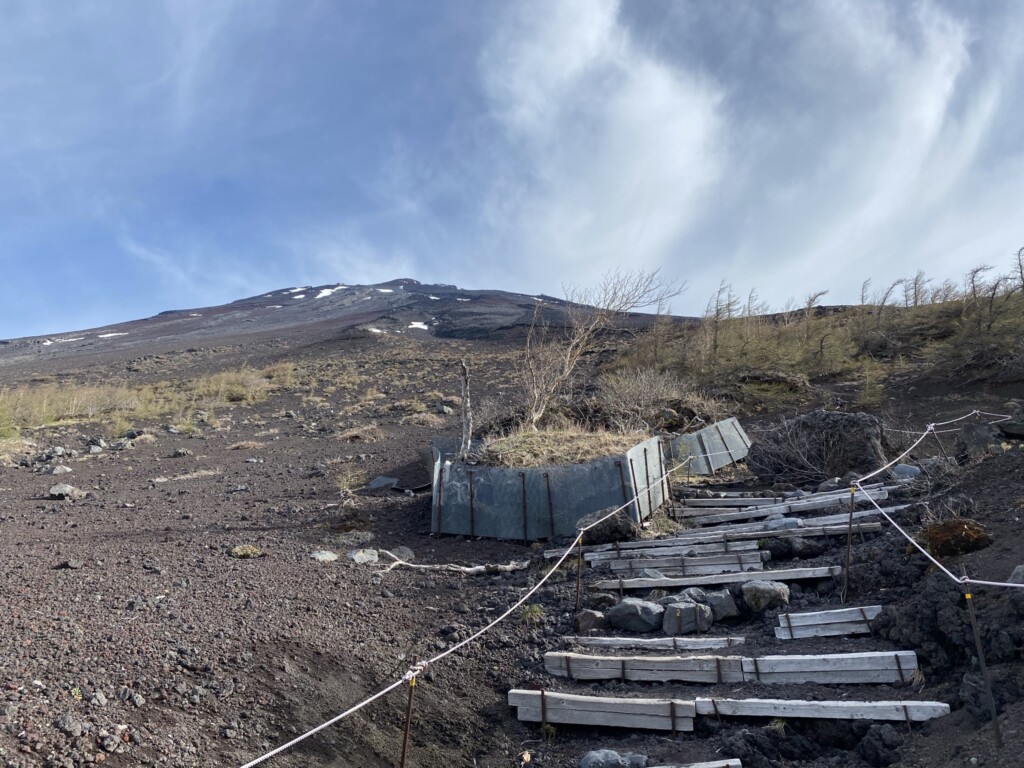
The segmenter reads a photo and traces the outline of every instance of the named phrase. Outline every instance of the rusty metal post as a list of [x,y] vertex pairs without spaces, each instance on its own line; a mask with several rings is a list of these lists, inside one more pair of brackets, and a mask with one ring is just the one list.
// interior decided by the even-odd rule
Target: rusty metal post
[[[404,733],[400,761],[400,768],[405,768],[408,743],[410,734],[413,709],[413,698],[416,682],[415,675],[409,680],[409,689]],[[413,657],[413,665],[418,664],[418,657]]]
[[445,470],[443,463],[439,470],[438,483],[437,503],[436,524],[436,535],[439,539],[441,536],[442,505],[443,497],[443,489]]
[[846,603],[848,598],[849,584],[849,574],[851,565],[853,533],[853,517],[855,508],[856,496],[856,487],[851,484],[850,489],[851,494],[850,499],[847,538],[847,546],[843,576],[843,587],[841,595],[841,602]]
[[[998,719],[998,713],[995,701],[990,677],[988,671],[977,621],[973,598],[969,585],[963,585],[965,599],[968,606],[970,619],[981,673],[985,687],[994,731],[995,741],[998,748],[1002,748],[1003,742]],[[962,565],[964,577],[967,576],[966,566]]]
[[582,546],[582,534],[580,534],[578,542],[576,576],[575,608],[576,612],[579,612],[581,603],[581,579],[583,563]]

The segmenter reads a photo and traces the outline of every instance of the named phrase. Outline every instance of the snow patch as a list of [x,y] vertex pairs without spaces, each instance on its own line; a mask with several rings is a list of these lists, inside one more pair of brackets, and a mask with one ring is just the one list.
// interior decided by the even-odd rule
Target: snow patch
[[54,339],[55,342],[60,343],[64,343],[80,341],[85,339],[85,337],[75,337],[73,338],[60,338]]
[[456,301],[463,302],[467,302],[471,301],[471,299],[465,298],[456,298]]
[[299,294],[297,295],[293,295],[292,298],[295,299],[303,299],[307,296],[304,294]]
[[111,332],[113,333],[99,334],[98,333],[97,338],[103,339],[117,337],[121,336],[128,335],[128,332]]
[[270,305],[268,308],[278,309],[283,308],[283,305]]
[[308,289],[308,285],[307,287],[302,287],[289,289],[282,292],[285,294],[292,294],[299,293]]
[[413,329],[428,330],[428,325],[424,322],[415,321],[410,323],[408,327],[409,329]]
[[440,298],[432,295],[430,295],[427,297],[431,300],[440,300]]
[[189,313],[188,317],[202,317],[202,314],[200,313]]
[[53,344],[54,343],[52,340],[48,339],[41,344],[44,346],[48,346]]
[[377,334],[386,333],[383,330],[371,327],[367,327],[369,328],[365,329],[372,333],[379,333]]
[[319,299],[327,297],[338,291],[348,287],[340,284],[333,288],[329,288],[321,289],[317,296],[315,298]]
[[377,291],[383,293],[392,293],[395,291],[392,289],[382,289],[378,288]]

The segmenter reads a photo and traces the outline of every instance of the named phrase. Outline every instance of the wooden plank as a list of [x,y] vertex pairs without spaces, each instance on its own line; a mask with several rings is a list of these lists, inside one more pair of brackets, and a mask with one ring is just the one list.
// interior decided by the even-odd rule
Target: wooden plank
[[[688,521],[695,525],[702,526],[745,520],[753,520],[770,517],[776,515],[787,515],[827,509],[840,508],[849,503],[849,496],[828,499],[796,502],[778,505],[757,507],[729,512],[725,512],[689,517]],[[862,503],[871,500],[879,501],[888,498],[888,492],[883,489],[866,493],[858,492],[855,496],[855,502]]]
[[[763,497],[726,495],[710,498],[689,498],[685,497],[680,500],[684,506],[696,508],[769,506],[774,505],[827,500],[834,498],[843,498],[848,501],[850,494],[849,486],[833,491],[815,493],[788,500],[781,496],[771,497]],[[894,490],[897,486],[884,487],[884,483],[873,483],[862,486],[865,491],[871,492],[879,489]]]
[[907,683],[918,666],[916,654],[912,651],[799,656],[769,656],[754,658],[730,656],[601,656],[551,651],[544,656],[545,669],[549,674],[583,681],[606,680],[706,683],[731,683],[755,681],[768,684],[813,682],[827,684]]
[[665,650],[683,651],[712,650],[727,648],[745,643],[745,638],[738,636],[665,637],[647,638],[634,638],[567,636],[562,641],[570,641],[585,647],[602,648]]
[[584,560],[593,563],[606,562],[612,560],[639,559],[651,557],[694,557],[749,552],[755,552],[759,550],[756,538],[745,541],[724,541],[720,535],[716,541],[692,544],[684,544],[668,546],[655,546],[630,550],[599,552],[589,552],[584,554]]
[[870,634],[871,630],[870,625],[862,621],[857,622],[835,623],[792,628],[792,632],[788,627],[775,627],[775,634],[778,639],[786,640],[816,637],[842,636],[856,634]]
[[842,566],[830,566],[826,567],[784,569],[747,572],[739,572],[715,575],[656,578],[626,578],[598,581],[591,586],[592,590],[644,589],[667,588],[727,584],[756,580],[791,581],[805,579],[817,579],[840,576],[842,572]]
[[[553,710],[548,708],[546,712],[546,721],[550,723],[573,725],[596,726],[668,731],[674,730],[671,716],[637,714],[627,715],[616,713],[567,710]],[[534,707],[519,706],[517,710],[517,719],[522,722],[543,722],[545,718],[540,706]],[[676,716],[675,729],[679,732],[693,732],[693,717]]]
[[716,760],[708,762],[654,766],[650,768],[742,768],[742,762],[738,759],[728,759],[724,760]]
[[603,561],[614,571],[631,571],[646,568],[655,568],[670,567],[679,568],[726,565],[735,567],[736,570],[746,569],[742,566],[751,566],[758,567],[763,565],[763,559],[760,550],[732,553],[722,553],[698,557],[674,556],[647,558],[634,558]]
[[542,703],[541,692],[534,690],[510,690],[508,696],[508,704],[518,708],[517,717],[522,721],[638,728],[665,730],[692,731],[695,712],[694,702],[674,699],[620,698],[577,695],[545,691]]
[[949,705],[939,702],[917,701],[811,701],[772,699],[723,699],[697,698],[695,704],[699,715],[743,716],[748,717],[840,719],[855,720],[925,721],[946,715],[950,710]]
[[611,679],[654,682],[673,681],[698,683],[741,682],[745,679],[742,666],[743,659],[739,657],[698,656],[636,657],[597,656],[559,652],[548,652],[544,656],[545,669],[550,674],[582,681]]
[[780,626],[787,627],[807,626],[823,624],[852,622],[862,622],[865,618],[870,621],[877,617],[883,608],[879,605],[870,605],[872,606],[853,607],[817,612],[812,612],[781,614],[778,619]]
[[687,507],[697,508],[732,507],[748,507],[774,505],[779,503],[783,500],[778,497],[726,497],[722,498],[690,498],[682,500],[683,505]]

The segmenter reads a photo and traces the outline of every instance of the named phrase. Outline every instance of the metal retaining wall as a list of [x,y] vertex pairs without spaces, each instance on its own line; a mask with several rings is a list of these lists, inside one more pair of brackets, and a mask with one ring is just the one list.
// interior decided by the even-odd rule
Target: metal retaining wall
[[[666,484],[662,479],[666,469],[659,438],[651,438],[621,455],[606,457],[582,464],[516,469],[452,463],[434,447],[433,492],[431,531],[437,533],[529,541],[576,535],[576,521],[588,514],[632,501],[627,511],[636,521],[646,520],[667,498]],[[636,501],[633,489],[639,489]]]
[[693,474],[710,475],[726,466],[747,456],[751,442],[739,422],[733,417],[713,424],[698,431],[673,438],[670,443],[669,456],[673,462],[677,463],[691,457],[689,469]]

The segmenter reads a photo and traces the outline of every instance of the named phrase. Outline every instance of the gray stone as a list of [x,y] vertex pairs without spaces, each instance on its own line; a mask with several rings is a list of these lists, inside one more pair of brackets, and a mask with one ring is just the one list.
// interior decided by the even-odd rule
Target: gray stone
[[753,612],[762,612],[770,608],[780,607],[789,603],[789,587],[783,582],[760,580],[756,580],[743,583],[742,590],[744,602]]
[[695,602],[693,599],[684,594],[669,595],[654,601],[663,606],[667,606],[679,603],[688,603]]
[[392,489],[398,484],[399,479],[382,475],[375,478],[366,485],[366,490],[388,490]]
[[75,739],[83,734],[83,724],[70,712],[65,712],[55,721],[54,725],[63,733],[67,736]]
[[731,593],[727,588],[715,591],[710,591],[706,592],[706,602],[712,612],[713,620],[717,622],[725,619],[739,616],[740,612]]
[[589,752],[584,755],[579,764],[580,768],[647,768],[648,760],[646,755],[635,753],[625,753],[621,754],[613,750],[603,749]]
[[619,598],[615,594],[604,592],[597,592],[590,594],[588,601],[591,608],[598,611],[603,611],[615,605],[619,602]]
[[650,632],[661,628],[663,615],[665,610],[664,606],[635,598],[626,597],[618,604],[607,611],[605,615],[610,625],[617,629],[636,632]]
[[1017,440],[1024,439],[1024,420],[1014,420],[1010,421],[1002,422],[996,425],[1000,430],[1004,437]]
[[1024,564],[1015,567],[1008,580],[1009,583],[1024,584]]
[[975,461],[983,459],[988,455],[1002,453],[1001,445],[1003,433],[997,426],[983,423],[979,424],[966,424],[960,428],[955,445],[956,457],[961,461]]
[[664,607],[662,630],[665,635],[680,635],[708,631],[713,621],[713,614],[710,607],[692,602],[681,602]]
[[891,472],[894,477],[898,479],[913,479],[921,474],[921,468],[916,466],[900,463],[891,468]]
[[88,448],[88,453],[93,455],[102,453],[103,449],[100,445],[90,445]]
[[826,545],[818,540],[799,537],[794,537],[788,541],[790,556],[793,558],[804,559],[804,560],[818,557],[826,551]]
[[577,632],[584,635],[589,633],[591,630],[606,629],[609,623],[604,613],[595,610],[585,609],[578,612],[575,619]]
[[358,564],[376,563],[379,559],[379,555],[377,549],[357,549],[349,551],[348,556],[351,560]]
[[69,467],[59,464],[48,467],[42,471],[44,474],[53,475],[59,475],[72,473],[74,471]]
[[819,484],[816,490],[819,493],[825,493],[840,490],[842,480],[838,476],[827,480]]
[[789,530],[801,527],[801,521],[796,518],[777,517],[766,520],[763,527],[765,531]]
[[699,603],[707,603],[706,593],[703,589],[696,587],[692,587],[684,590],[682,594],[694,602]]
[[311,553],[311,558],[320,562],[333,562],[339,559],[339,556],[334,552],[327,550],[318,550]]
[[[642,530],[629,516],[629,510],[624,510],[618,514],[615,514],[585,532],[582,544],[587,545],[593,545],[635,540],[639,538]],[[581,528],[594,523],[607,515],[616,508],[610,507],[584,516],[577,521],[577,527]]]
[[68,500],[76,500],[85,498],[86,493],[66,483],[63,483],[52,486],[48,492],[49,499]]

